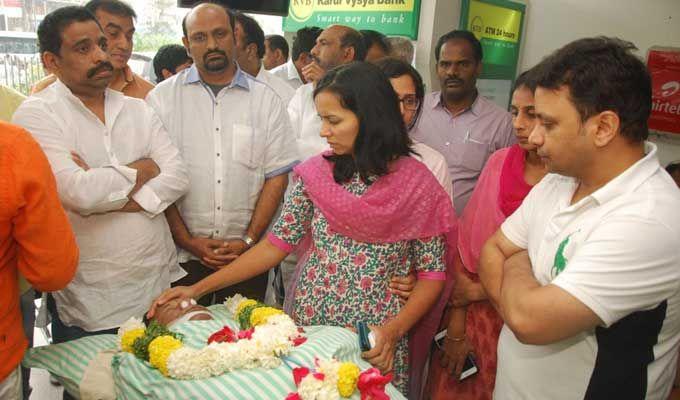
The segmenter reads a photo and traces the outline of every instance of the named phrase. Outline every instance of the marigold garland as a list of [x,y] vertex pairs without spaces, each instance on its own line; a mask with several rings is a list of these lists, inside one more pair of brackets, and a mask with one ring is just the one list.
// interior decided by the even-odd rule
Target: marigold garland
[[235,318],[237,318],[243,311],[245,307],[257,305],[259,303],[255,300],[244,298],[243,298],[243,300],[239,302],[234,313]]
[[343,362],[338,369],[338,380],[337,387],[339,392],[341,396],[346,397],[350,397],[354,392],[356,388],[358,379],[361,372],[359,368],[356,364],[349,362]]
[[146,328],[136,328],[125,332],[120,339],[120,343],[122,351],[133,353],[133,345],[136,340],[141,337],[145,336]]
[[172,353],[183,346],[182,342],[172,336],[159,336],[150,343],[148,348],[149,356],[149,361],[152,366],[158,369],[164,376],[168,376],[167,364],[167,360]]
[[257,308],[252,311],[250,315],[250,326],[253,327],[264,324],[270,316],[275,315],[283,314],[282,310],[271,307],[260,307],[262,308]]

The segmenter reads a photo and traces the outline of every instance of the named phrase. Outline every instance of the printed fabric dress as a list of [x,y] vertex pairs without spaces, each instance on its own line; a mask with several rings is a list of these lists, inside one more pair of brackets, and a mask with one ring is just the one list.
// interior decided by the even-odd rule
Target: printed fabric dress
[[[272,235],[294,247],[300,244],[307,234],[311,233],[310,253],[306,263],[298,268],[296,286],[294,292],[293,318],[298,325],[354,326],[359,321],[381,326],[394,317],[401,309],[398,297],[391,294],[387,288],[391,277],[407,275],[412,269],[419,273],[445,272],[445,244],[443,236],[390,243],[371,243],[359,242],[331,230],[326,219],[306,194],[302,179],[296,181],[284,207],[283,212],[272,230]],[[396,348],[393,384],[406,395],[408,386],[408,334],[399,341]],[[361,196],[369,187],[356,174],[351,181],[343,184],[344,189],[357,196]]]

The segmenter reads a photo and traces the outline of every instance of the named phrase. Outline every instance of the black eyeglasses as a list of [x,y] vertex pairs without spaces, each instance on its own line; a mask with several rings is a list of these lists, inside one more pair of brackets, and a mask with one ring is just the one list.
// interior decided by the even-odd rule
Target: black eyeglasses
[[411,111],[415,111],[417,110],[420,103],[419,99],[414,95],[407,95],[402,98],[399,99],[399,102],[402,103],[405,109]]

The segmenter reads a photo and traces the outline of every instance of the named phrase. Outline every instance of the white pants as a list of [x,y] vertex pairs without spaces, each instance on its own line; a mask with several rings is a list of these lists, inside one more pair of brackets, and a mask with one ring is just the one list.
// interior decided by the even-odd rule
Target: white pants
[[9,374],[3,381],[0,381],[0,400],[22,400],[23,396],[22,393],[21,374],[20,365],[14,371]]

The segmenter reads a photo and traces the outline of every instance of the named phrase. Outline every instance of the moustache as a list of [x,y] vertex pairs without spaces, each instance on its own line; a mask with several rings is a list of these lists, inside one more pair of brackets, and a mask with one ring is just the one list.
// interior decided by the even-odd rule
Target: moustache
[[112,71],[113,71],[113,67],[111,63],[107,61],[104,61],[97,66],[87,71],[87,78],[91,78],[98,73],[105,70]]
[[209,56],[214,55],[220,55],[225,58],[227,57],[226,53],[223,51],[219,50],[215,50],[209,52],[204,55],[204,60],[207,61]]
[[463,80],[456,78],[449,78],[445,80],[445,84],[453,83],[454,84],[462,84],[464,83]]

